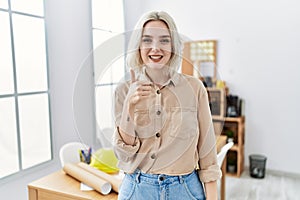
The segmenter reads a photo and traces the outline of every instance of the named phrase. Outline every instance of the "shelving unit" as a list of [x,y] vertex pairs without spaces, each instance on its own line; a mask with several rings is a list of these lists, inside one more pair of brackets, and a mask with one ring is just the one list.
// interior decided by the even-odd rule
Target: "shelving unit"
[[[216,88],[217,76],[217,40],[199,40],[197,41],[189,41],[184,44],[183,55],[182,68],[182,73],[186,74],[191,75],[198,78],[203,81],[205,81],[205,77],[209,76],[212,78],[213,86],[208,86],[207,88],[211,110],[212,115],[214,124],[214,128],[216,135],[226,135],[226,131],[229,130],[233,131],[234,135],[234,145],[229,151],[227,155],[227,171],[226,175],[240,177],[244,169],[244,151],[245,129],[245,116],[237,117],[225,117],[226,113],[226,97],[229,93],[228,89],[226,86],[223,88]],[[235,168],[234,172],[229,172],[228,167],[231,158],[234,158],[234,164]]]
[[245,134],[245,118],[244,116],[238,117],[217,117],[213,116],[213,121],[217,123],[218,122],[223,123],[223,128],[221,133],[222,135],[226,135],[226,131],[229,130],[233,131],[234,135],[234,145],[229,151],[227,157],[227,166],[229,162],[230,163],[229,159],[234,159],[235,170],[234,172],[228,172],[228,165],[227,167],[227,171],[226,175],[232,175],[230,176],[240,177],[244,169],[244,154]]

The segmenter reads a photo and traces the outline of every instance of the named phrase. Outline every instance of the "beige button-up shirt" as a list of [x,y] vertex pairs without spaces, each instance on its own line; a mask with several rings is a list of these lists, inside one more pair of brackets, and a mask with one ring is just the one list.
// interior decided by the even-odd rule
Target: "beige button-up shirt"
[[[146,173],[174,175],[182,175],[190,173],[195,169],[199,169],[198,174],[202,182],[208,182],[216,180],[220,178],[221,172],[217,163],[215,143],[216,144],[212,120],[209,107],[207,91],[200,80],[190,76],[173,72],[169,81],[159,88],[153,84],[151,96],[135,105],[133,120],[128,116],[121,115],[128,115],[124,111],[123,104],[129,90],[130,82],[125,82],[119,85],[115,91],[115,117],[116,127],[122,126],[126,126],[126,130],[136,137],[135,143],[132,145],[125,144],[117,128],[114,134],[114,147],[115,153],[119,161],[119,167],[127,173],[133,173],[137,168]],[[144,69],[138,76],[138,80],[150,80]]]

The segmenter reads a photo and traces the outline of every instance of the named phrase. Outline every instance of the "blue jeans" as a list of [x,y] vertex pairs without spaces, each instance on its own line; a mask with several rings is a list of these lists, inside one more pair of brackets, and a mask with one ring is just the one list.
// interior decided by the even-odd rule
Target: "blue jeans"
[[172,176],[161,174],[149,174],[143,173],[138,170],[132,174],[126,174],[121,185],[119,193],[118,200],[181,200],[205,200],[205,196],[202,184],[199,179],[197,172],[195,171],[190,174],[186,175],[178,176]]

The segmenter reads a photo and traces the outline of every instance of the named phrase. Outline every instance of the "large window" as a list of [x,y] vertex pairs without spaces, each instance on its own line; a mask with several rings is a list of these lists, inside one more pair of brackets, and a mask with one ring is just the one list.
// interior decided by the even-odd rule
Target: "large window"
[[43,0],[28,0],[24,1],[14,0],[0,0],[0,102],[0,156],[1,160],[0,175],[0,179],[23,170],[53,159],[52,158],[49,107],[48,74],[46,50],[44,14],[44,4]]
[[92,0],[92,16],[93,38],[95,81],[95,95],[96,109],[97,138],[102,146],[110,146],[112,132],[114,125],[112,109],[112,104],[113,92],[118,82],[123,78],[125,73],[124,60],[124,55],[123,55],[125,46],[124,25],[123,0]]

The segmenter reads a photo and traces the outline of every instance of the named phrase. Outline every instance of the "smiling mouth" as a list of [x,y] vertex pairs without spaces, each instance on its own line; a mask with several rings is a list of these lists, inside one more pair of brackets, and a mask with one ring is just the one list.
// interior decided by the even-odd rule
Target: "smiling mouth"
[[163,57],[164,56],[158,55],[150,55],[149,57],[152,61],[157,62],[159,62]]

